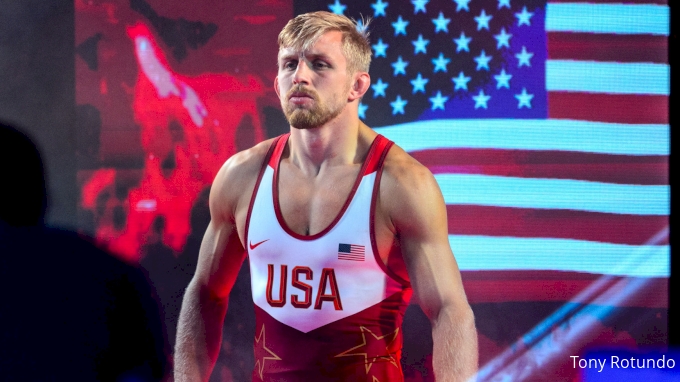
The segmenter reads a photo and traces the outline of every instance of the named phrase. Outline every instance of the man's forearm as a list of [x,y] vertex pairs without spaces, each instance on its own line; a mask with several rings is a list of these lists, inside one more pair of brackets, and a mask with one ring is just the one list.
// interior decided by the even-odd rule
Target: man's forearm
[[175,382],[194,381],[208,381],[219,352],[222,336],[222,327],[227,307],[227,301],[220,301],[210,298],[206,292],[202,292],[200,286],[192,281],[189,285],[185,293],[179,318],[174,358],[174,378]]
[[477,373],[478,363],[477,332],[475,328],[473,312],[468,308],[464,311],[442,308],[438,316],[433,322],[433,366],[436,379],[439,382],[467,381]]

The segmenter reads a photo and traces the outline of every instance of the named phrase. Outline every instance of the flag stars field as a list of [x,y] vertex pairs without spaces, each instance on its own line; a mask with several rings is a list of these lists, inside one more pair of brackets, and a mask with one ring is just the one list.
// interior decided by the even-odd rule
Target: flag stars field
[[443,53],[440,52],[439,56],[435,59],[431,60],[434,66],[433,72],[436,73],[440,71],[447,73],[447,66],[450,62],[452,60],[443,56]]
[[491,62],[492,56],[487,56],[484,50],[482,50],[479,56],[475,57],[474,60],[477,64],[476,70],[478,71],[483,70],[489,71],[490,70],[489,65],[490,60]]
[[435,97],[428,98],[430,99],[428,100],[432,103],[431,110],[442,109],[440,110],[445,110],[445,105],[446,101],[448,101],[449,97],[443,97],[441,93],[441,91],[438,91]]
[[395,62],[391,64],[394,69],[394,71],[393,75],[396,76],[400,74],[405,75],[406,75],[406,71],[405,70],[409,63],[410,62],[404,61],[403,62],[402,56],[399,56],[396,62]]
[[463,51],[470,52],[469,48],[469,44],[472,40],[472,38],[471,37],[467,37],[464,32],[461,32],[461,36],[457,39],[453,39],[457,46],[456,49],[456,53]]
[[531,110],[531,100],[533,99],[534,95],[530,94],[528,94],[526,88],[523,88],[521,93],[520,94],[516,94],[515,97],[518,101],[518,109],[522,109],[520,108],[525,107]]
[[414,46],[414,55],[417,55],[420,51],[420,53],[427,54],[427,50],[426,48],[430,41],[428,40],[423,39],[423,38],[422,34],[419,34],[417,40],[413,40],[412,43]]
[[413,85],[413,90],[412,94],[419,92],[425,93],[425,85],[430,81],[427,79],[422,77],[421,73],[418,73],[417,77],[409,82]]
[[535,14],[531,12],[528,12],[526,6],[524,6],[521,12],[517,13],[515,13],[515,17],[517,18],[518,22],[518,26],[527,25],[527,26],[531,26],[530,18]]
[[385,91],[389,84],[384,82],[380,77],[377,82],[375,84],[371,85],[371,87],[373,91],[373,98],[376,98],[380,96],[385,97],[386,97]]
[[522,46],[522,49],[520,53],[516,54],[515,55],[515,56],[518,60],[518,68],[520,68],[523,66],[531,67],[531,63],[530,61],[534,54],[529,52],[526,50],[526,46]]
[[453,0],[456,4],[456,12],[460,12],[462,10],[470,12],[469,11],[469,4],[471,0]]
[[510,0],[498,0],[498,10],[502,9],[504,7],[508,7],[506,8],[511,9]]
[[438,16],[436,19],[432,19],[432,21],[435,26],[435,34],[441,31],[441,32],[448,33],[448,25],[452,19],[448,18],[444,18],[443,12],[440,11]]
[[401,15],[399,15],[397,21],[392,23],[391,25],[393,26],[394,30],[394,36],[402,35],[406,36],[406,27],[408,26],[409,22],[404,20],[403,19]]
[[386,9],[389,4],[389,3],[379,0],[375,3],[372,3],[371,6],[373,8],[374,12],[374,18],[376,18],[380,16],[386,17]]
[[498,35],[494,35],[494,37],[497,41],[497,50],[499,50],[503,47],[510,48],[510,42],[509,42],[512,35],[507,33],[504,27],[503,27]]
[[426,6],[428,2],[429,4],[429,0],[411,0],[412,5],[413,3],[414,9],[414,14],[418,14],[418,12],[421,12],[425,14],[427,13]]
[[452,80],[455,84],[454,91],[459,90],[463,90],[467,91],[468,89],[467,84],[471,79],[471,77],[469,77],[465,76],[464,72],[461,71],[457,77],[452,78]]
[[386,57],[387,47],[388,49],[389,45],[384,43],[382,39],[383,38],[379,38],[377,44],[371,45],[374,50],[375,57]]
[[362,103],[359,103],[358,109],[358,113],[360,118],[365,119],[366,117],[366,112],[368,108],[368,106]]
[[405,105],[409,102],[407,100],[403,100],[400,95],[397,95],[397,97],[394,102],[390,102],[390,104],[393,110],[392,111],[392,115],[401,114],[403,115],[405,113],[404,109]]
[[491,96],[485,94],[482,88],[478,94],[478,95],[472,97],[472,98],[475,102],[475,104],[474,108],[477,109],[481,107],[482,108],[487,109],[488,107],[487,103],[491,98]]
[[497,82],[497,84],[496,88],[499,89],[504,88],[502,87],[509,89],[510,87],[509,82],[510,80],[513,76],[507,73],[506,72],[504,68],[503,68],[500,73],[501,74],[495,75],[494,74],[494,78]]
[[344,15],[344,11],[346,10],[347,6],[343,4],[341,4],[339,0],[335,0],[334,4],[329,4],[328,7],[331,12],[340,15]]
[[479,31],[483,29],[489,30],[489,23],[492,18],[494,18],[490,15],[487,15],[484,9],[483,8],[479,16],[474,17],[474,19],[477,23],[477,31]]

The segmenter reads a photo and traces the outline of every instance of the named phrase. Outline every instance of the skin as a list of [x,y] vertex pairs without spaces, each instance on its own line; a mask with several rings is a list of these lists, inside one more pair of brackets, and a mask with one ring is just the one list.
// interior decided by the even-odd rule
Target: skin
[[[289,121],[303,125],[305,120],[292,116],[318,113],[329,118],[321,127],[291,126],[291,134],[280,165],[279,203],[286,223],[297,234],[312,235],[326,228],[339,212],[348,195],[376,133],[358,119],[358,102],[370,86],[370,76],[365,72],[348,73],[346,60],[342,52],[340,31],[323,34],[308,51],[300,52],[290,48],[280,50],[275,88]],[[375,235],[380,256],[395,272],[410,279],[415,299],[432,322],[434,346],[433,360],[437,381],[461,381],[473,376],[477,369],[477,339],[473,315],[464,293],[459,270],[449,245],[445,203],[435,179],[427,169],[395,145],[385,159],[375,219]],[[207,381],[218,355],[229,294],[246,254],[244,238],[246,216],[260,167],[272,140],[235,155],[226,162],[216,177],[210,195],[211,220],[200,249],[197,270],[186,292],[180,315],[175,354],[175,381]],[[309,90],[313,97],[305,97],[300,88]]]

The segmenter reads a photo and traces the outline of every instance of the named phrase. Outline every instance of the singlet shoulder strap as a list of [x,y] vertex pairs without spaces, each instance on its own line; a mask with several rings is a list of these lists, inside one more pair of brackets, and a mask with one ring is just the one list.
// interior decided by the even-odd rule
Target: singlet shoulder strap
[[385,158],[388,152],[394,143],[388,139],[383,136],[379,134],[375,139],[371,146],[371,151],[367,158],[368,163],[366,163],[365,168],[365,174],[369,174],[373,172],[377,171],[381,168]]
[[[281,147],[285,147],[285,143],[289,134],[289,133],[282,135],[275,138],[271,144],[264,158],[252,193],[246,218],[245,233],[245,242],[248,243],[248,234],[251,216],[256,197],[267,165],[271,163],[272,159],[276,156],[277,148]],[[278,157],[280,157],[283,149],[279,149]],[[282,146],[281,142],[284,143]]]
[[289,137],[290,133],[285,134],[281,135],[272,143],[272,147],[270,149],[272,152],[267,161],[264,161],[271,167],[276,170],[278,167],[278,163],[279,163]]

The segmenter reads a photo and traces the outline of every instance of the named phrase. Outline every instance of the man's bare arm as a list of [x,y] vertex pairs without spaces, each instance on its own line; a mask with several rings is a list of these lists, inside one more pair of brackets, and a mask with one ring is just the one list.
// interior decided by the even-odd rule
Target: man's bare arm
[[243,188],[252,187],[254,182],[253,171],[257,174],[256,165],[259,159],[251,151],[239,154],[227,161],[216,177],[210,193],[210,206],[211,220],[201,244],[196,272],[185,293],[179,319],[174,359],[175,381],[207,381],[211,373],[219,353],[222,337],[223,322],[226,315],[229,295],[245,256],[245,251],[239,237],[236,221],[237,214],[243,214],[249,199],[244,198]]
[[464,381],[476,374],[478,361],[477,338],[473,314],[465,296],[459,270],[448,241],[448,226],[445,203],[440,190],[433,176],[426,168],[415,161],[398,147],[394,147],[390,154],[394,160],[386,162],[385,176],[381,194],[399,240],[409,276],[414,290],[415,298],[431,321],[434,346],[433,353],[433,365],[437,381]]

